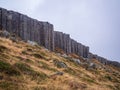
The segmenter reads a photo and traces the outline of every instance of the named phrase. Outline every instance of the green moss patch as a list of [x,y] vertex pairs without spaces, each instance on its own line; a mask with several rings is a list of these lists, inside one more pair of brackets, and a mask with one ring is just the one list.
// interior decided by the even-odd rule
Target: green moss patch
[[8,63],[1,61],[0,62],[0,72],[4,72],[5,74],[12,75],[20,75],[20,73],[16,68],[12,66]]

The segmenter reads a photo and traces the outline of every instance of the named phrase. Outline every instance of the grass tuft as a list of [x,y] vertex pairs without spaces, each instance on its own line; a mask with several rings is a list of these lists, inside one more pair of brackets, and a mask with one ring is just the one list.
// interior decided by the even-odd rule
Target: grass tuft
[[15,68],[8,63],[1,61],[0,62],[0,72],[4,72],[5,74],[12,75],[20,75],[20,72]]

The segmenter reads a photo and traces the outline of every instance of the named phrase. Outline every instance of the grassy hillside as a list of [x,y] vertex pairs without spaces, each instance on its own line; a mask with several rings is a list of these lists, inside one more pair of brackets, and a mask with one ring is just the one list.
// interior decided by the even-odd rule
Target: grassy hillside
[[[111,66],[106,66],[98,62],[97,60],[93,59],[89,61],[84,59],[83,58],[73,54],[66,56],[62,50],[57,49],[57,53],[51,52],[44,48],[40,46],[36,45],[31,45],[22,41],[18,41],[14,42],[8,39],[2,38],[0,38],[0,90],[120,90],[120,73],[119,69]],[[77,60],[81,60],[78,63]],[[94,62],[95,66],[91,64],[93,64]]]

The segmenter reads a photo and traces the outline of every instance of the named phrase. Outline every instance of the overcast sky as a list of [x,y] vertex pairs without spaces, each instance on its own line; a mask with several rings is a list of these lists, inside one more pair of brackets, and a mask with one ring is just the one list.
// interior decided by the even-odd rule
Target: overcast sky
[[120,62],[120,0],[0,0],[0,7],[7,8],[5,9],[13,10],[26,14],[31,17],[37,19],[41,21],[47,21],[53,24],[56,31],[61,31],[70,34],[72,38],[90,47],[90,51],[111,60],[115,60]]

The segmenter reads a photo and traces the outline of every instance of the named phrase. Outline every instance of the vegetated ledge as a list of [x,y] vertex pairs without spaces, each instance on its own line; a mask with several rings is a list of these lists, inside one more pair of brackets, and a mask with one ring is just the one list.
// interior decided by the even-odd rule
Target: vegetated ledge
[[10,11],[3,8],[0,8],[0,30],[5,30],[9,32],[9,33],[13,33],[20,37],[24,40],[26,41],[28,40],[37,42],[39,45],[43,46],[48,49],[52,51],[55,51],[55,48],[59,48],[61,49],[67,54],[75,53],[75,54],[80,56],[84,58],[90,58],[88,59],[94,58],[99,59],[97,60],[104,64],[109,64],[115,66],[120,67],[120,63],[111,61],[106,59],[107,58],[100,57],[102,56],[95,55],[90,52],[89,51],[89,47],[82,44],[72,39],[69,34],[66,34],[62,32],[54,31],[54,29],[53,25],[47,22],[40,21],[31,18],[26,15],[24,15],[20,13],[14,11]]

